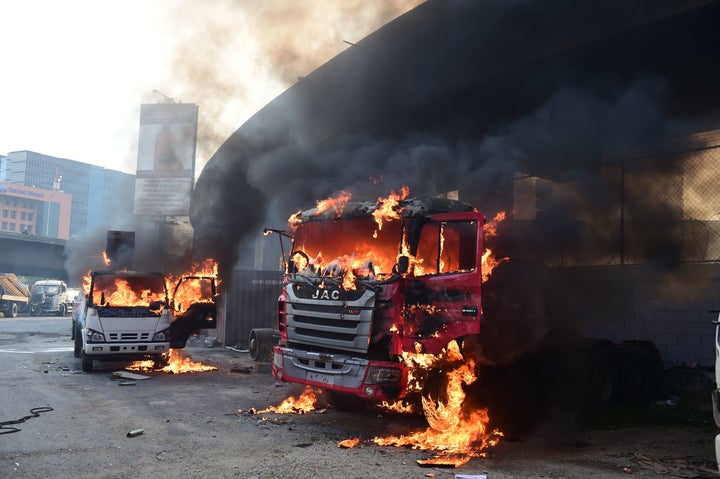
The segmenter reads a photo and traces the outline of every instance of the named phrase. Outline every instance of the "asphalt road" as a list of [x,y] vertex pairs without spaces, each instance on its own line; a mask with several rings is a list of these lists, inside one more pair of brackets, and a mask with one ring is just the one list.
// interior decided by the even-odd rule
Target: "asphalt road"
[[[426,428],[423,418],[371,409],[345,412],[330,408],[303,415],[250,414],[251,407],[260,410],[280,403],[286,396],[302,392],[291,386],[277,387],[268,372],[257,368],[247,354],[220,347],[208,347],[201,337],[191,342],[186,351],[191,360],[218,367],[216,371],[186,374],[148,373],[149,379],[132,381],[127,385],[112,376],[127,363],[96,363],[93,373],[82,373],[79,360],[73,357],[69,317],[0,319],[0,424],[30,416],[26,421],[0,429],[19,428],[17,432],[0,434],[0,478],[125,478],[129,477],[234,478],[411,478],[486,475],[489,479],[526,478],[626,478],[630,469],[635,477],[715,477],[713,448],[714,426],[693,421],[584,430],[571,445],[548,442],[542,434],[503,440],[483,458],[476,458],[458,469],[420,467],[417,461],[428,457],[430,453],[406,447],[380,447],[371,442],[372,437],[408,434]],[[360,437],[360,445],[351,449],[338,448],[340,441]],[[128,437],[129,431],[144,430],[136,437]],[[34,417],[31,409],[48,407]]]

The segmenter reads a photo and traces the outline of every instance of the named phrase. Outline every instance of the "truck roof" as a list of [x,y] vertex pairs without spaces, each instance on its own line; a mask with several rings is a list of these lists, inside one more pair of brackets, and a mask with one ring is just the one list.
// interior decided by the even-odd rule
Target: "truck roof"
[[[430,197],[416,197],[402,200],[393,208],[402,218],[427,216],[433,214],[463,212],[475,212],[476,210],[473,206],[466,202],[444,198]],[[341,219],[364,218],[370,217],[383,203],[379,202],[363,201],[365,202],[348,202],[340,212],[330,208],[319,213],[317,207],[302,211],[293,217],[301,222],[328,221]]]

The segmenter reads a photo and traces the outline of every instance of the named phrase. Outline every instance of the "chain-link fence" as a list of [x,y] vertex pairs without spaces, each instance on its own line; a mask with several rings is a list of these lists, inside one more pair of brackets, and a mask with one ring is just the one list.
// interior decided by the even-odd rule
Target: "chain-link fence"
[[592,266],[625,264],[711,262],[720,260],[720,139],[717,134],[692,138],[680,147],[667,146],[647,154],[629,155],[604,162],[599,170],[568,180],[558,181],[528,176],[518,176],[515,181],[514,219],[534,223],[535,241],[543,247],[543,258],[550,266]]

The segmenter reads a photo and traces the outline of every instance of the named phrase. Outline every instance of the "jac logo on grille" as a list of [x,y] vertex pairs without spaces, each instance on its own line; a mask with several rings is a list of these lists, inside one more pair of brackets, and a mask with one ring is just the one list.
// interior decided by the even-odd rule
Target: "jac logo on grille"
[[338,290],[329,291],[324,289],[319,289],[319,288],[314,291],[312,295],[312,299],[331,300],[340,300],[340,291]]

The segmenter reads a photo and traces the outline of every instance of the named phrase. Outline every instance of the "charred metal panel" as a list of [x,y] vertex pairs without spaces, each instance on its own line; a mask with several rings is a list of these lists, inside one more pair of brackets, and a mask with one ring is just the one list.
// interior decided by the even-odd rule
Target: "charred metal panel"
[[234,270],[231,281],[223,282],[224,294],[227,298],[225,314],[225,336],[224,341],[226,345],[239,345],[246,348],[250,330],[257,328],[277,328],[277,300],[282,290],[282,273],[278,271],[268,271]]

